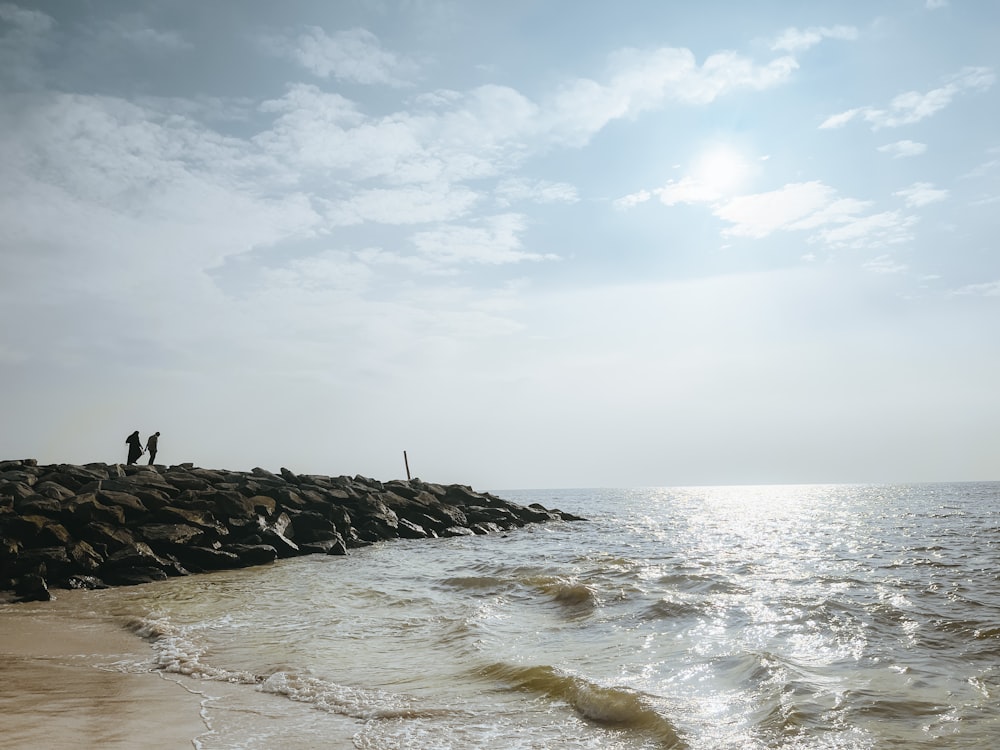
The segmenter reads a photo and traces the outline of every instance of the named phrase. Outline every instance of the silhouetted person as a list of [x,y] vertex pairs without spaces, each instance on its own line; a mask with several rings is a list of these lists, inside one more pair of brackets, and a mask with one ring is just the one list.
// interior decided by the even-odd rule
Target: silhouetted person
[[127,465],[133,465],[142,454],[143,450],[141,444],[141,440],[138,431],[134,431],[125,441],[129,446]]
[[146,445],[146,449],[149,454],[149,458],[148,465],[153,465],[156,456],[157,450],[158,439],[160,432],[158,431],[149,437]]

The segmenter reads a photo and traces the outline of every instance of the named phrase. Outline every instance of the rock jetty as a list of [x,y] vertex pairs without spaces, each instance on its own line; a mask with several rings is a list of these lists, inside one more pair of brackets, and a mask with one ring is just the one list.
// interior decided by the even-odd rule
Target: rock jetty
[[397,538],[412,539],[495,533],[537,522],[580,519],[573,515],[537,505],[522,506],[462,485],[438,485],[415,479],[382,482],[364,477],[298,475],[283,467],[278,474],[259,468],[246,472],[198,468],[191,464],[168,466],[124,466],[120,464],[38,465],[35,459],[0,461],[0,591],[12,592],[17,601],[51,599],[49,588],[97,588],[144,583],[194,573],[272,563],[275,559],[307,554],[345,555],[349,549]]

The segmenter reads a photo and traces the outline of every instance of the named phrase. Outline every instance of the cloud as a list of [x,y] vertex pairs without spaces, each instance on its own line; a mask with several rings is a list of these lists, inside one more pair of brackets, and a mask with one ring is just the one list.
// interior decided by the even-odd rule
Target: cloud
[[925,7],[929,10],[934,10],[944,8],[949,6],[949,0],[926,0]]
[[862,267],[872,272],[882,274],[892,274],[905,272],[909,268],[904,264],[900,263],[888,255],[881,255],[864,263]]
[[176,31],[165,31],[151,27],[142,14],[136,13],[129,13],[100,24],[96,31],[101,44],[124,42],[143,52],[159,51],[166,52],[174,52],[191,49],[192,45]]
[[773,43],[771,49],[777,51],[783,51],[795,53],[804,51],[820,43],[823,39],[854,40],[858,38],[858,32],[855,27],[839,25],[832,27],[810,27],[806,29],[788,28]]
[[975,296],[1000,297],[1000,280],[991,282],[972,284],[961,287],[953,291],[952,294],[963,296]]
[[922,182],[918,182],[902,190],[894,192],[894,195],[902,197],[908,206],[913,207],[920,207],[945,200],[949,194],[947,190],[935,189],[932,183]]
[[332,226],[347,226],[371,223],[394,225],[416,224],[454,220],[466,214],[478,200],[478,194],[464,186],[443,183],[391,188],[375,188],[351,192],[347,199],[331,201],[327,215]]
[[41,82],[43,77],[39,71],[37,63],[39,55],[48,42],[49,33],[55,28],[55,19],[41,11],[27,10],[11,3],[0,3],[0,83],[10,83],[16,89],[37,87]]
[[[835,189],[819,181],[791,183],[775,190],[726,198],[687,177],[651,193],[645,190],[615,201],[616,208],[627,209],[656,195],[668,207],[680,203],[710,205],[713,214],[727,224],[722,232],[723,236],[762,239],[778,232],[810,232],[809,241],[822,243],[831,247],[878,247],[905,241],[911,238],[916,219],[898,212],[866,213],[872,207],[870,202],[838,196]],[[905,194],[923,198],[931,198],[927,186],[914,186],[914,192]]]
[[525,230],[525,218],[518,214],[503,214],[482,219],[475,225],[453,225],[416,233],[412,239],[420,254],[438,263],[473,263],[495,265],[525,261],[554,260],[559,256],[549,254],[545,255],[523,251],[519,235]]
[[917,222],[916,217],[905,215],[895,210],[856,218],[846,219],[841,223],[821,229],[812,239],[834,248],[874,248],[903,243],[912,240],[912,230]]
[[859,117],[872,125],[872,130],[913,124],[929,117],[950,105],[956,96],[964,92],[981,92],[991,88],[996,78],[991,68],[981,67],[967,67],[951,78],[945,85],[923,93],[912,91],[898,95],[891,100],[887,108],[879,108],[868,106],[850,109],[844,112],[830,116],[820,125],[820,129],[829,129],[838,128]]
[[358,28],[336,32],[331,35],[319,27],[311,26],[295,37],[278,37],[265,40],[265,44],[278,54],[293,59],[316,76],[367,85],[378,84],[393,86],[406,86],[418,72],[418,65],[413,61],[382,49],[377,37],[365,29]]
[[768,89],[786,82],[799,65],[791,56],[784,56],[761,65],[734,52],[722,52],[711,55],[699,67],[691,50],[680,48],[664,48],[645,50],[628,48],[611,55],[606,83],[587,78],[576,79],[564,85],[541,106],[541,128],[554,140],[570,146],[581,146],[611,121],[639,116],[642,112],[658,108],[670,101],[702,106],[731,91]]
[[835,190],[817,181],[789,184],[777,190],[756,194],[736,197],[716,207],[715,215],[732,225],[724,231],[725,235],[761,238],[781,229],[789,229],[829,207],[834,199]]
[[890,154],[894,158],[903,158],[921,155],[926,152],[927,148],[926,144],[909,140],[901,140],[893,143],[889,143],[877,148],[879,152]]
[[500,181],[494,192],[497,203],[505,207],[520,201],[529,201],[546,204],[555,203],[564,203],[569,204],[578,202],[579,198],[576,188],[568,183],[554,182],[542,180],[530,180],[518,178],[511,178]]
[[613,204],[615,208],[624,210],[649,201],[654,194],[644,189],[635,193],[627,195],[615,200]]
[[20,33],[34,35],[43,34],[51,30],[55,24],[54,18],[40,11],[27,10],[12,3],[0,3],[0,21],[13,27]]

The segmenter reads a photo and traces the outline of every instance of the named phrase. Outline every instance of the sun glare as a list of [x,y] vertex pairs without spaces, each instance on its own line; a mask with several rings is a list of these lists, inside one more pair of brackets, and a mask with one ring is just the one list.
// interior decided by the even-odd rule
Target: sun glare
[[715,193],[723,195],[738,191],[746,181],[750,172],[749,162],[738,152],[727,146],[719,146],[705,152],[697,161],[694,166],[693,177],[701,184]]

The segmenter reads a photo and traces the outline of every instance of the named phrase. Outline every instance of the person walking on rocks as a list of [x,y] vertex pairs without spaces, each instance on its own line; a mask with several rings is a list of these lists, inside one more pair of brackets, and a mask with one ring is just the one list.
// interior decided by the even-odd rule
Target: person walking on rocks
[[142,454],[143,450],[141,444],[141,439],[137,430],[130,435],[128,437],[125,442],[129,445],[129,450],[128,454],[127,465],[131,465],[135,463]]
[[158,437],[160,436],[160,432],[158,431],[149,437],[146,445],[146,449],[149,454],[149,458],[148,465],[153,465],[156,456],[158,443]]

